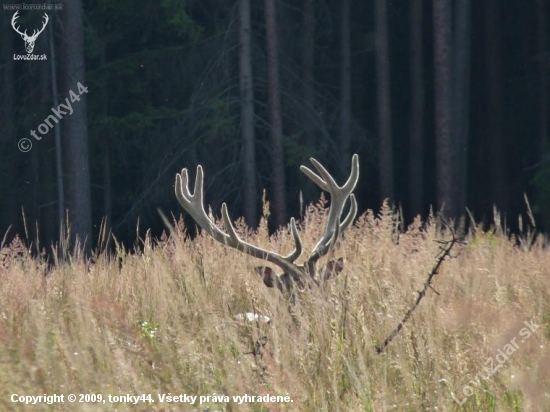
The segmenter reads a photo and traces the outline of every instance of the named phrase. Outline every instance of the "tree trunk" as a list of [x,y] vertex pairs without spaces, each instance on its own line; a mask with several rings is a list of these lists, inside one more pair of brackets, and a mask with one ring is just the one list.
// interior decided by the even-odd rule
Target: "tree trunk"
[[546,74],[549,62],[547,55],[546,42],[546,15],[545,13],[550,11],[550,8],[546,9],[544,0],[537,0],[537,17],[538,59],[539,109],[539,153],[543,155],[549,135],[548,112],[549,108],[548,103],[548,83]]
[[378,112],[379,163],[379,176],[381,200],[388,199],[392,203],[394,200],[393,151],[391,120],[391,98],[390,75],[389,48],[388,33],[387,10],[387,0],[375,0],[375,36],[376,58],[377,88]]
[[[63,170],[61,131],[62,124],[60,121],[54,129],[55,147],[55,158],[57,185],[57,228],[60,232],[56,234],[60,241],[65,240],[65,196]],[[56,69],[57,63],[56,52],[54,38],[54,29],[55,15],[52,15],[51,21],[48,28],[48,38],[50,57],[50,70],[51,90],[53,107],[57,108],[59,104],[57,73]]]
[[[85,252],[91,251],[92,241],[91,203],[90,176],[87,121],[87,96],[85,92],[79,95],[80,101],[75,101],[71,103],[74,113],[64,116],[65,132],[65,145],[67,166],[66,171],[66,198],[69,211],[69,220],[71,227],[72,240],[79,241]],[[71,101],[69,91],[79,94],[77,82],[86,87],[84,53],[83,13],[81,0],[77,0],[66,3],[65,40],[66,72],[64,95]]]
[[[112,226],[112,188],[110,147],[109,140],[105,139],[102,146],[103,186],[103,207],[104,229],[104,233],[109,234]],[[109,244],[109,238],[105,239],[102,239],[106,241],[105,246]]]
[[[539,154],[536,159],[537,162],[545,160],[543,156],[548,156],[549,131],[548,118],[548,112],[549,108],[548,101],[548,88],[547,73],[549,62],[547,55],[546,42],[546,12],[550,11],[550,8],[545,7],[545,0],[537,0],[537,15],[538,61],[539,107]],[[543,222],[550,222],[550,210],[543,208],[542,212]]]
[[340,98],[340,128],[339,133],[341,147],[340,166],[344,172],[349,173],[351,154],[351,145],[352,141],[351,134],[351,51],[350,28],[350,0],[342,0],[341,5],[341,58],[340,89],[341,93]]
[[[103,198],[103,232],[107,235],[103,239],[99,239],[99,242],[103,242],[102,247],[108,248],[110,243],[110,238],[109,234],[112,229],[112,180],[111,165],[112,161],[111,156],[111,136],[109,133],[103,134],[101,146],[102,156]],[[106,47],[106,43],[102,38],[100,48],[100,63],[101,67],[106,67],[107,63]],[[109,106],[109,94],[105,94],[104,100],[102,103],[102,113],[106,118],[109,114],[108,108]]]
[[409,146],[409,198],[411,211],[413,216],[423,213],[424,205],[424,117],[425,104],[423,54],[423,23],[422,19],[423,15],[423,0],[413,0],[411,6],[410,37],[411,63],[411,97],[410,128],[411,132]]
[[[303,121],[306,145],[312,151],[317,145],[315,132],[316,130],[316,103],[314,77],[315,57],[316,6],[315,0],[305,0],[303,12],[302,31],[302,94],[304,102],[304,112]],[[318,194],[314,185],[307,184],[302,188],[306,199],[306,204],[314,199]]]
[[470,0],[462,0],[455,5],[456,9],[454,32],[454,77],[453,82],[454,86],[453,95],[453,139],[455,147],[455,168],[456,176],[455,193],[456,209],[459,215],[464,215],[466,205],[467,183],[467,159],[469,131],[469,110],[470,88],[470,67],[471,45],[471,5]]
[[433,0],[434,40],[435,102],[436,153],[437,193],[438,209],[443,210],[445,217],[456,218],[456,201],[453,196],[455,183],[454,158],[454,149],[452,139],[452,90],[451,83],[452,79],[451,30],[451,0]]
[[252,58],[251,43],[252,35],[250,17],[250,0],[239,0],[240,20],[240,42],[239,65],[241,106],[241,124],[243,139],[243,163],[244,185],[244,214],[247,225],[254,228],[257,224],[257,208],[256,201],[257,197],[256,174],[255,151],[254,108],[254,100],[252,66]]
[[500,29],[499,25],[500,17],[500,9],[499,0],[485,0],[486,31],[485,35],[486,47],[485,57],[487,86],[487,130],[486,134],[489,138],[492,156],[490,164],[490,179],[492,190],[491,200],[501,211],[506,212],[508,208],[508,189],[507,166],[507,142],[506,135],[502,133],[502,103],[501,58]]
[[[40,216],[38,221],[41,225],[41,243],[45,245],[50,245],[58,240],[58,222],[56,210],[57,202],[57,198],[55,194],[52,190],[43,190],[43,197],[41,201],[44,206],[41,207]],[[55,163],[54,148],[55,142],[50,133],[49,138],[41,140],[40,147],[41,152],[40,171],[40,178],[43,187],[51,188],[55,183]],[[40,93],[41,99],[40,104],[42,108],[52,107],[52,84],[51,69],[49,61],[40,65]],[[48,59],[52,60],[52,55],[49,49],[49,37],[50,29],[49,26],[43,36],[40,36],[43,50],[47,50]],[[53,23],[53,21],[49,21],[49,25]]]
[[315,28],[316,24],[315,15],[315,0],[305,0],[303,15],[302,50],[302,72],[303,97],[306,107],[306,119],[305,123],[306,143],[312,148],[315,144],[315,138],[314,134],[315,126],[314,117],[316,101],[315,97],[314,78],[315,48]]
[[[1,188],[9,193],[7,197],[0,205],[0,241],[8,227],[12,226],[11,231],[12,235],[17,232],[16,224],[19,211],[17,203],[17,198],[14,194],[15,190],[10,190],[16,186],[12,181],[12,177],[16,169],[17,153],[17,144],[14,127],[15,111],[15,74],[14,76],[15,63],[13,59],[14,50],[13,43],[13,30],[10,25],[7,13],[3,13],[6,14],[0,23],[1,28],[0,71],[2,74],[2,90],[0,94],[2,98],[0,109],[0,119],[2,130],[0,134],[0,146],[3,152],[1,156],[2,163],[0,167],[3,172],[2,177]],[[8,153],[12,153],[13,155],[6,156]],[[27,138],[33,139],[29,136],[23,136]]]
[[267,54],[268,62],[268,85],[271,139],[273,188],[273,208],[276,228],[286,224],[285,174],[284,159],[281,108],[278,63],[278,49],[277,30],[276,7],[275,0],[264,0],[266,28]]
[[[33,154],[36,155],[36,173],[33,177],[34,205],[35,212],[33,223],[35,233],[36,246],[43,245],[49,245],[56,235],[55,224],[55,214],[53,213],[53,207],[48,206],[51,204],[49,193],[46,188],[49,188],[53,182],[52,177],[52,160],[50,155],[53,142],[50,135],[47,139],[43,139],[40,143],[36,145],[36,153],[33,149]],[[43,62],[38,68],[39,87],[37,91],[39,107],[43,109],[51,106],[50,69],[48,62]],[[40,50],[48,50],[48,35],[47,31],[44,35],[39,37],[39,44]]]

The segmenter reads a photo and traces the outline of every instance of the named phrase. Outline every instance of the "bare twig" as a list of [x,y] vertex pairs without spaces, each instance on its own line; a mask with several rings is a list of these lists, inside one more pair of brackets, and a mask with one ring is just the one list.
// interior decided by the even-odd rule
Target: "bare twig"
[[459,240],[452,226],[443,220],[444,225],[448,228],[452,237],[449,241],[437,241],[445,246],[440,246],[440,251],[436,257],[436,262],[429,274],[421,290],[417,292],[418,295],[413,305],[408,310],[401,321],[397,326],[386,338],[381,345],[376,345],[375,347],[378,354],[382,353],[385,349],[398,334],[417,308],[425,295],[428,289],[432,289],[436,294],[440,295],[431,285],[433,278],[437,275],[442,264],[446,257],[451,257],[451,251],[455,244],[464,242]]

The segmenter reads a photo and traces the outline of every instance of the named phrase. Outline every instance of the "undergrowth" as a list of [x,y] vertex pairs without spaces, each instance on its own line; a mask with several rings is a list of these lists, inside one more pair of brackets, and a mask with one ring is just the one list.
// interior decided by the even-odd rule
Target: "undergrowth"
[[[500,230],[472,230],[454,252],[455,258],[445,260],[430,289],[413,316],[381,355],[374,348],[391,332],[417,297],[440,249],[437,240],[446,240],[450,233],[439,229],[435,219],[417,220],[403,233],[397,232],[396,217],[386,205],[378,215],[367,211],[346,233],[336,252],[346,260],[342,276],[304,295],[292,308],[276,290],[266,288],[253,269],[260,262],[201,235],[191,241],[180,222],[169,236],[156,240],[147,236],[133,252],[116,243],[115,251],[98,253],[89,261],[76,255],[52,266],[32,254],[18,238],[0,250],[0,410],[23,410],[23,404],[10,402],[12,395],[74,394],[131,395],[152,394],[153,403],[37,404],[32,410],[128,410],[273,411],[550,411],[550,251],[544,238],[532,238],[528,246]],[[265,224],[255,233],[238,223],[238,231],[247,241],[285,254],[292,249],[292,238],[286,230],[269,239]],[[299,228],[306,251],[313,247],[324,229],[326,210],[320,205],[310,209]],[[245,395],[290,396],[291,403],[235,403],[231,397]],[[488,359],[494,357],[516,337],[517,348],[494,374],[488,375]],[[220,397],[192,405],[159,402],[158,394]],[[250,322],[234,316],[249,311],[270,317],[271,323]],[[521,342],[526,321],[541,325]],[[453,397],[465,401],[460,407]]]

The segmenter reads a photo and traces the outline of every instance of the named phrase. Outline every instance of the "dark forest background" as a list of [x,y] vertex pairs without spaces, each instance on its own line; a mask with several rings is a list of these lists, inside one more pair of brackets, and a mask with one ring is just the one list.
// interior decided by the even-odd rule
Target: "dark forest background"
[[[46,10],[50,21],[35,43],[34,55],[47,54],[45,61],[14,60],[13,54],[26,54],[23,41],[10,24],[16,9],[4,2],[0,16],[0,240],[10,227],[7,239],[17,234],[47,246],[60,238],[60,225],[68,216],[72,234],[88,239],[87,246],[96,245],[102,220],[119,239],[133,243],[138,222],[141,232],[150,227],[158,236],[165,227],[158,211],[179,216],[182,212],[174,195],[174,174],[187,166],[194,177],[195,166],[202,163],[206,174],[206,201],[218,215],[221,202],[227,202],[233,219],[243,215],[252,227],[259,222],[263,187],[271,204],[272,229],[300,215],[300,191],[306,203],[318,200],[318,190],[298,169],[314,155],[341,181],[349,171],[351,154],[360,154],[361,176],[356,191],[360,209],[378,209],[385,197],[402,210],[406,224],[418,213],[426,217],[431,207],[455,218],[470,210],[476,220],[491,224],[495,205],[511,230],[518,230],[518,216],[527,212],[524,195],[528,198],[540,231],[550,226],[550,166],[548,80],[550,71],[549,4],[545,1],[454,0],[365,1],[343,0],[155,0],[77,0],[63,3],[62,10]],[[65,115],[40,141],[31,136],[59,104],[71,98],[70,91],[80,96],[72,103],[73,113]],[[45,10],[21,10],[16,24],[29,33],[43,26]],[[30,139],[33,148],[24,154],[17,147],[22,138]],[[78,83],[88,88],[88,93],[79,94]]]

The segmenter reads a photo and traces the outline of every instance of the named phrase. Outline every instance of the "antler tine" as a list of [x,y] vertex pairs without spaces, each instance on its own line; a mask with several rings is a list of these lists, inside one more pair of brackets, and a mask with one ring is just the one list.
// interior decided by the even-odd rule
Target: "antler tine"
[[295,247],[294,251],[292,252],[287,256],[284,258],[292,262],[294,262],[302,253],[302,242],[296,227],[295,219],[292,217],[290,220],[290,226],[292,235],[294,239]]
[[[327,191],[331,196],[331,203],[327,225],[324,234],[308,258],[308,262],[314,265],[316,261],[334,247],[336,243],[336,237],[344,231],[351,223],[355,217],[357,212],[357,205],[355,197],[352,193],[357,183],[359,175],[359,168],[358,155],[354,154],[352,158],[351,172],[349,178],[343,186],[338,186],[333,177],[328,172],[319,162],[312,158],[311,161],[319,173],[318,175],[305,166],[301,166],[301,170],[323,190]],[[350,210],[342,223],[340,223],[340,219],[345,203],[348,198],[350,198],[351,204]]]
[[314,158],[309,158],[312,163],[323,177],[325,177],[325,180],[319,176],[314,172],[306,166],[302,165],[300,166],[300,170],[308,176],[315,183],[323,190],[330,192],[330,188],[328,184],[327,180],[332,182],[335,187],[336,185],[334,180],[322,165]]
[[302,242],[296,227],[295,220],[292,218],[290,222],[290,226],[295,245],[294,250],[287,256],[283,256],[274,252],[255,246],[241,239],[238,235],[230,219],[228,209],[226,203],[223,203],[221,208],[223,221],[227,234],[218,228],[206,213],[203,202],[204,196],[204,191],[203,187],[204,177],[202,166],[198,165],[195,182],[194,192],[192,195],[188,185],[189,181],[188,172],[185,167],[180,174],[176,174],[175,189],[177,199],[183,208],[188,212],[198,225],[217,241],[231,247],[244,252],[254,257],[268,261],[280,267],[295,279],[299,278],[301,273],[300,269],[293,263],[302,253]]
[[329,172],[325,169],[323,165],[313,158],[309,158],[321,176],[318,175],[306,166],[300,166],[300,170],[303,172],[322,189],[332,194],[330,189],[339,189],[345,193],[347,192],[347,197],[354,189],[357,183],[359,174],[358,154],[354,154],[352,158],[352,164],[351,173],[348,179],[344,185],[340,187],[336,182]]
[[204,175],[203,170],[201,165],[198,165],[197,168],[193,197],[195,207],[199,209],[204,215],[206,218],[206,213],[204,209],[204,205],[203,201],[204,197],[204,185],[203,187],[204,179]]
[[358,209],[357,202],[354,194],[350,194],[350,209],[348,213],[348,214],[344,220],[340,225],[340,230],[342,234],[345,230],[346,230],[356,217]]
[[202,191],[202,168],[199,166],[197,170],[195,182],[194,193],[190,193],[189,184],[188,168],[183,168],[180,174],[176,174],[175,192],[178,200],[182,206],[194,219],[202,227],[203,220],[202,217],[206,215],[201,203],[197,208],[197,200],[200,200]]
[[315,261],[322,256],[324,256],[327,252],[335,247],[337,241],[340,235],[346,230],[356,217],[357,211],[357,202],[354,194],[350,194],[350,209],[346,217],[343,222],[336,226],[332,237],[317,252],[317,256],[312,259]]
[[217,241],[227,244],[229,243],[229,236],[219,229],[211,220],[207,215],[203,203],[203,186],[204,176],[202,167],[198,165],[195,181],[194,192],[192,195],[189,189],[189,178],[187,168],[182,169],[181,174],[176,174],[176,181],[175,188],[176,196],[182,207],[190,214],[197,224]]
[[359,161],[358,154],[354,154],[352,157],[352,163],[350,177],[349,177],[347,182],[344,184],[343,188],[350,193],[354,190],[359,178]]
[[[188,189],[188,171],[186,168],[182,169],[181,174],[176,174],[176,195],[181,204],[181,200],[178,195],[181,194],[184,198],[188,198],[192,197]],[[180,193],[178,193],[178,188],[180,189]],[[183,192],[185,189],[185,193]]]

